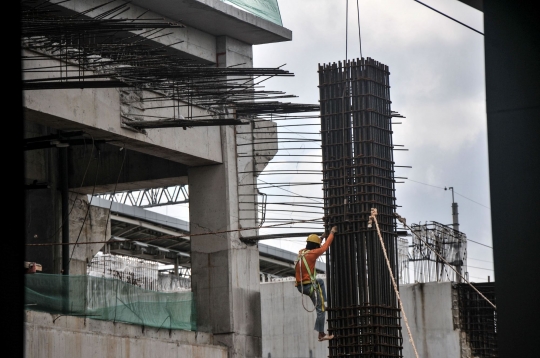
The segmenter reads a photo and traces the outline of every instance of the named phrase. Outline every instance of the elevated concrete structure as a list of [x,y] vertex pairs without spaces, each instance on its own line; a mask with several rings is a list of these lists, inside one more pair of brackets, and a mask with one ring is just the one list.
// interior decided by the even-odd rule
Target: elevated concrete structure
[[[202,235],[190,240],[193,289],[196,298],[199,330],[215,337],[208,344],[213,345],[217,352],[198,356],[218,357],[226,346],[228,357],[259,357],[261,353],[261,338],[259,276],[259,253],[256,245],[250,246],[241,241],[241,235],[252,236],[257,235],[257,201],[256,176],[277,151],[277,145],[264,147],[265,153],[254,162],[254,149],[264,149],[253,144],[255,136],[248,134],[253,128],[226,126],[137,130],[126,126],[125,122],[137,119],[147,108],[144,102],[132,103],[134,98],[148,98],[153,92],[113,88],[86,88],[24,91],[25,139],[57,134],[61,132],[80,130],[99,144],[93,150],[89,139],[86,146],[29,150],[25,152],[26,216],[26,242],[51,245],[27,247],[27,260],[44,263],[44,272],[59,273],[68,252],[60,248],[61,241],[79,240],[97,242],[110,236],[110,215],[106,209],[90,206],[83,200],[85,195],[129,189],[133,190],[183,184],[190,185],[190,233],[195,234],[214,232],[217,234]],[[252,45],[291,40],[292,36],[289,30],[217,0],[135,0],[121,17],[155,19],[186,24],[185,28],[170,28],[170,34],[150,41],[154,47],[166,45],[168,51],[203,64],[214,64],[218,67],[240,66],[253,67]],[[96,15],[95,6],[105,4],[107,0],[74,0],[55,5],[55,9],[67,14],[88,11],[87,16]],[[94,244],[74,246],[73,257],[68,266],[70,273],[78,273],[96,251]],[[51,53],[31,65],[38,68],[61,65],[67,70],[79,71],[75,63],[68,63]],[[181,115],[187,116],[187,102],[179,101],[162,104],[165,108],[152,110],[161,117],[174,118],[174,109],[166,106],[176,105]],[[132,338],[111,338],[113,346],[121,343],[139,352]],[[84,346],[99,344],[101,338],[92,333],[82,340]],[[65,334],[51,328],[46,336],[52,342]],[[209,115],[206,108],[191,105],[192,115]],[[276,133],[275,125],[270,122],[255,124],[266,128],[268,134]],[[59,155],[59,151],[67,154],[67,169],[62,169],[66,164]],[[84,348],[73,348],[73,355],[83,354]],[[35,78],[35,73],[25,72],[25,79]],[[37,54],[27,48],[22,55]],[[246,154],[239,155],[240,149],[249,148]],[[49,78],[60,76],[50,71]],[[78,202],[76,209],[70,210],[72,204]],[[63,231],[69,223],[69,232]],[[134,35],[128,32],[122,36]]]

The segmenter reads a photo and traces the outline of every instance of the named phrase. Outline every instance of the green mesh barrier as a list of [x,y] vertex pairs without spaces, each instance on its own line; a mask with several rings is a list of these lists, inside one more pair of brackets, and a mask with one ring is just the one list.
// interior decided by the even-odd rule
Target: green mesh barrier
[[128,323],[160,328],[190,330],[196,330],[195,304],[192,292],[185,292],[165,293],[147,290],[116,279],[103,278],[91,276],[71,276],[44,274],[25,274],[25,309],[65,315],[83,316],[94,319]]
[[277,0],[222,0],[222,1],[231,3],[239,7],[252,14],[272,22],[281,26],[283,26],[278,4]]

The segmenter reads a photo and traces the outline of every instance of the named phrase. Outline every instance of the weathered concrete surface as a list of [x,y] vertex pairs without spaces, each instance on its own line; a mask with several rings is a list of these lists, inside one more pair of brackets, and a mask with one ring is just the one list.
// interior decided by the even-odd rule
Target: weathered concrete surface
[[229,347],[230,357],[260,357],[261,347],[260,298],[259,289],[259,262],[258,251],[255,246],[248,246],[240,241],[238,230],[239,224],[235,133],[233,127],[221,127],[222,139],[223,164],[193,168],[189,168],[190,202],[190,231],[192,235],[208,233],[217,233],[191,237],[192,285],[197,305],[197,327],[202,331],[213,332],[216,342],[220,342]]
[[[149,129],[146,134],[125,128],[122,118],[121,90],[116,88],[102,89],[83,89],[23,91],[24,108],[25,120],[44,125],[51,128],[63,130],[82,130],[90,134],[96,139],[111,141],[120,146],[165,159],[188,165],[205,165],[219,163],[221,158],[219,127],[198,127],[185,130],[180,128]],[[170,108],[165,108],[146,113],[167,118],[172,118],[174,109]],[[35,61],[34,67],[56,66],[62,63],[54,59]],[[206,115],[206,110],[193,106],[193,116]],[[33,52],[23,50],[23,56],[36,56]],[[25,75],[25,79],[33,79],[36,75]],[[77,71],[77,67],[72,66],[67,66],[69,70]],[[144,92],[144,96],[155,96],[149,93]]]
[[[309,311],[314,308],[309,298],[300,294],[294,285],[294,281],[261,283],[261,308],[263,357],[280,358],[322,358],[328,356],[328,342],[318,342],[317,333],[314,329],[316,315],[315,311],[307,312],[302,305],[302,298],[304,298],[304,304]],[[325,322],[325,331],[328,326]]]
[[[431,283],[400,285],[400,294],[419,356],[423,358],[466,358],[466,347],[463,347],[464,355],[462,355],[462,346],[460,342],[460,329],[454,325],[452,282],[446,282],[440,283],[435,282]],[[415,357],[411,346],[405,325],[402,319],[403,351],[403,357]]]
[[69,149],[69,186],[71,190],[79,193],[94,194],[163,187],[187,184],[187,166],[179,163],[128,149],[124,150],[117,146],[105,144],[99,146],[99,156],[96,148],[92,153],[91,140],[87,146],[74,146]]
[[[252,137],[243,133],[244,127],[221,126],[222,164],[189,169],[190,201],[190,230],[192,235],[208,233],[217,233],[191,237],[191,248],[192,288],[196,297],[198,317],[197,325],[201,331],[213,332],[216,341],[228,346],[230,357],[260,357],[262,351],[259,270],[259,255],[257,247],[253,245],[247,245],[241,241],[239,229],[256,227],[256,194],[256,177],[254,171]],[[250,45],[228,37],[219,37],[217,41],[218,65],[222,67],[241,64],[245,67],[252,67],[252,49]],[[257,235],[258,229],[243,230],[241,234]],[[244,152],[244,146],[252,148],[247,156]]]
[[[69,240],[72,244],[76,242],[79,244],[70,245],[70,258],[69,271],[70,275],[87,275],[87,265],[97,253],[104,246],[103,242],[108,240],[111,236],[111,226],[109,213],[109,209],[96,206],[90,205],[86,194],[69,193],[69,206],[70,210],[69,221]],[[87,244],[92,242],[100,242],[95,244]],[[59,266],[62,263],[58,262]]]
[[71,316],[58,316],[45,313],[30,311],[25,311],[25,358],[69,358],[73,357],[84,358],[106,357],[123,358],[227,358],[227,348],[219,345],[215,345],[213,336],[207,333],[176,330],[158,329],[126,324],[95,320]]
[[[43,150],[25,151],[24,156],[24,170],[25,184],[30,185],[35,181],[40,184],[47,184],[50,188],[26,189],[24,193],[25,201],[25,244],[53,244],[61,241],[61,196],[58,188],[58,152],[55,148]],[[60,273],[60,267],[55,267],[55,258],[58,258],[61,252],[59,246],[46,245],[42,246],[25,246],[25,260],[41,264],[44,273]],[[30,123],[24,122],[24,137],[35,137],[48,135],[57,132],[48,128]]]

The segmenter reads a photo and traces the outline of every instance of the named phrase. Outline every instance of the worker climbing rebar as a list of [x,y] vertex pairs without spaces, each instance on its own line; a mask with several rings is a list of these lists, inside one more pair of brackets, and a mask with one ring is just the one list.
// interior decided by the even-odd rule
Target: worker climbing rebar
[[[337,227],[333,226],[330,233],[325,233],[320,237],[316,234],[309,235],[306,241],[306,248],[299,251],[297,259],[295,263],[296,279],[295,285],[301,294],[309,296],[315,307],[317,315],[314,328],[318,333],[318,341],[331,340],[335,336],[324,333],[326,291],[323,279],[316,278],[316,271],[315,266],[317,258],[325,252],[333,241],[334,236],[337,231]],[[321,241],[326,238],[325,242],[321,247]]]

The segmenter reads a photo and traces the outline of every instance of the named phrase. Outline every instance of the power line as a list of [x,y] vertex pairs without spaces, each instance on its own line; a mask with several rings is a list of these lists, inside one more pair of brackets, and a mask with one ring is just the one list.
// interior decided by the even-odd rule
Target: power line
[[485,270],[491,271],[495,271],[492,269],[484,268],[472,266],[467,265],[467,268],[473,268]]
[[467,260],[473,260],[485,262],[490,263],[494,263],[491,261],[484,260],[468,257],[467,256]]
[[[404,178],[404,179],[417,183],[428,186],[445,190],[445,188],[421,182],[407,178]],[[470,201],[475,203],[488,209],[490,209],[490,207],[488,207],[465,196],[455,191],[454,192],[454,193]]]
[[490,208],[473,200],[464,196],[465,195],[460,194],[455,191],[453,192],[460,196],[475,203],[484,207],[488,209],[490,209]]
[[414,0],[414,1],[419,3],[440,14],[462,25],[482,35],[484,35],[483,33],[461,22],[431,7],[417,0]]
[[492,246],[489,246],[485,244],[469,239],[466,240],[483,246],[493,249]]

